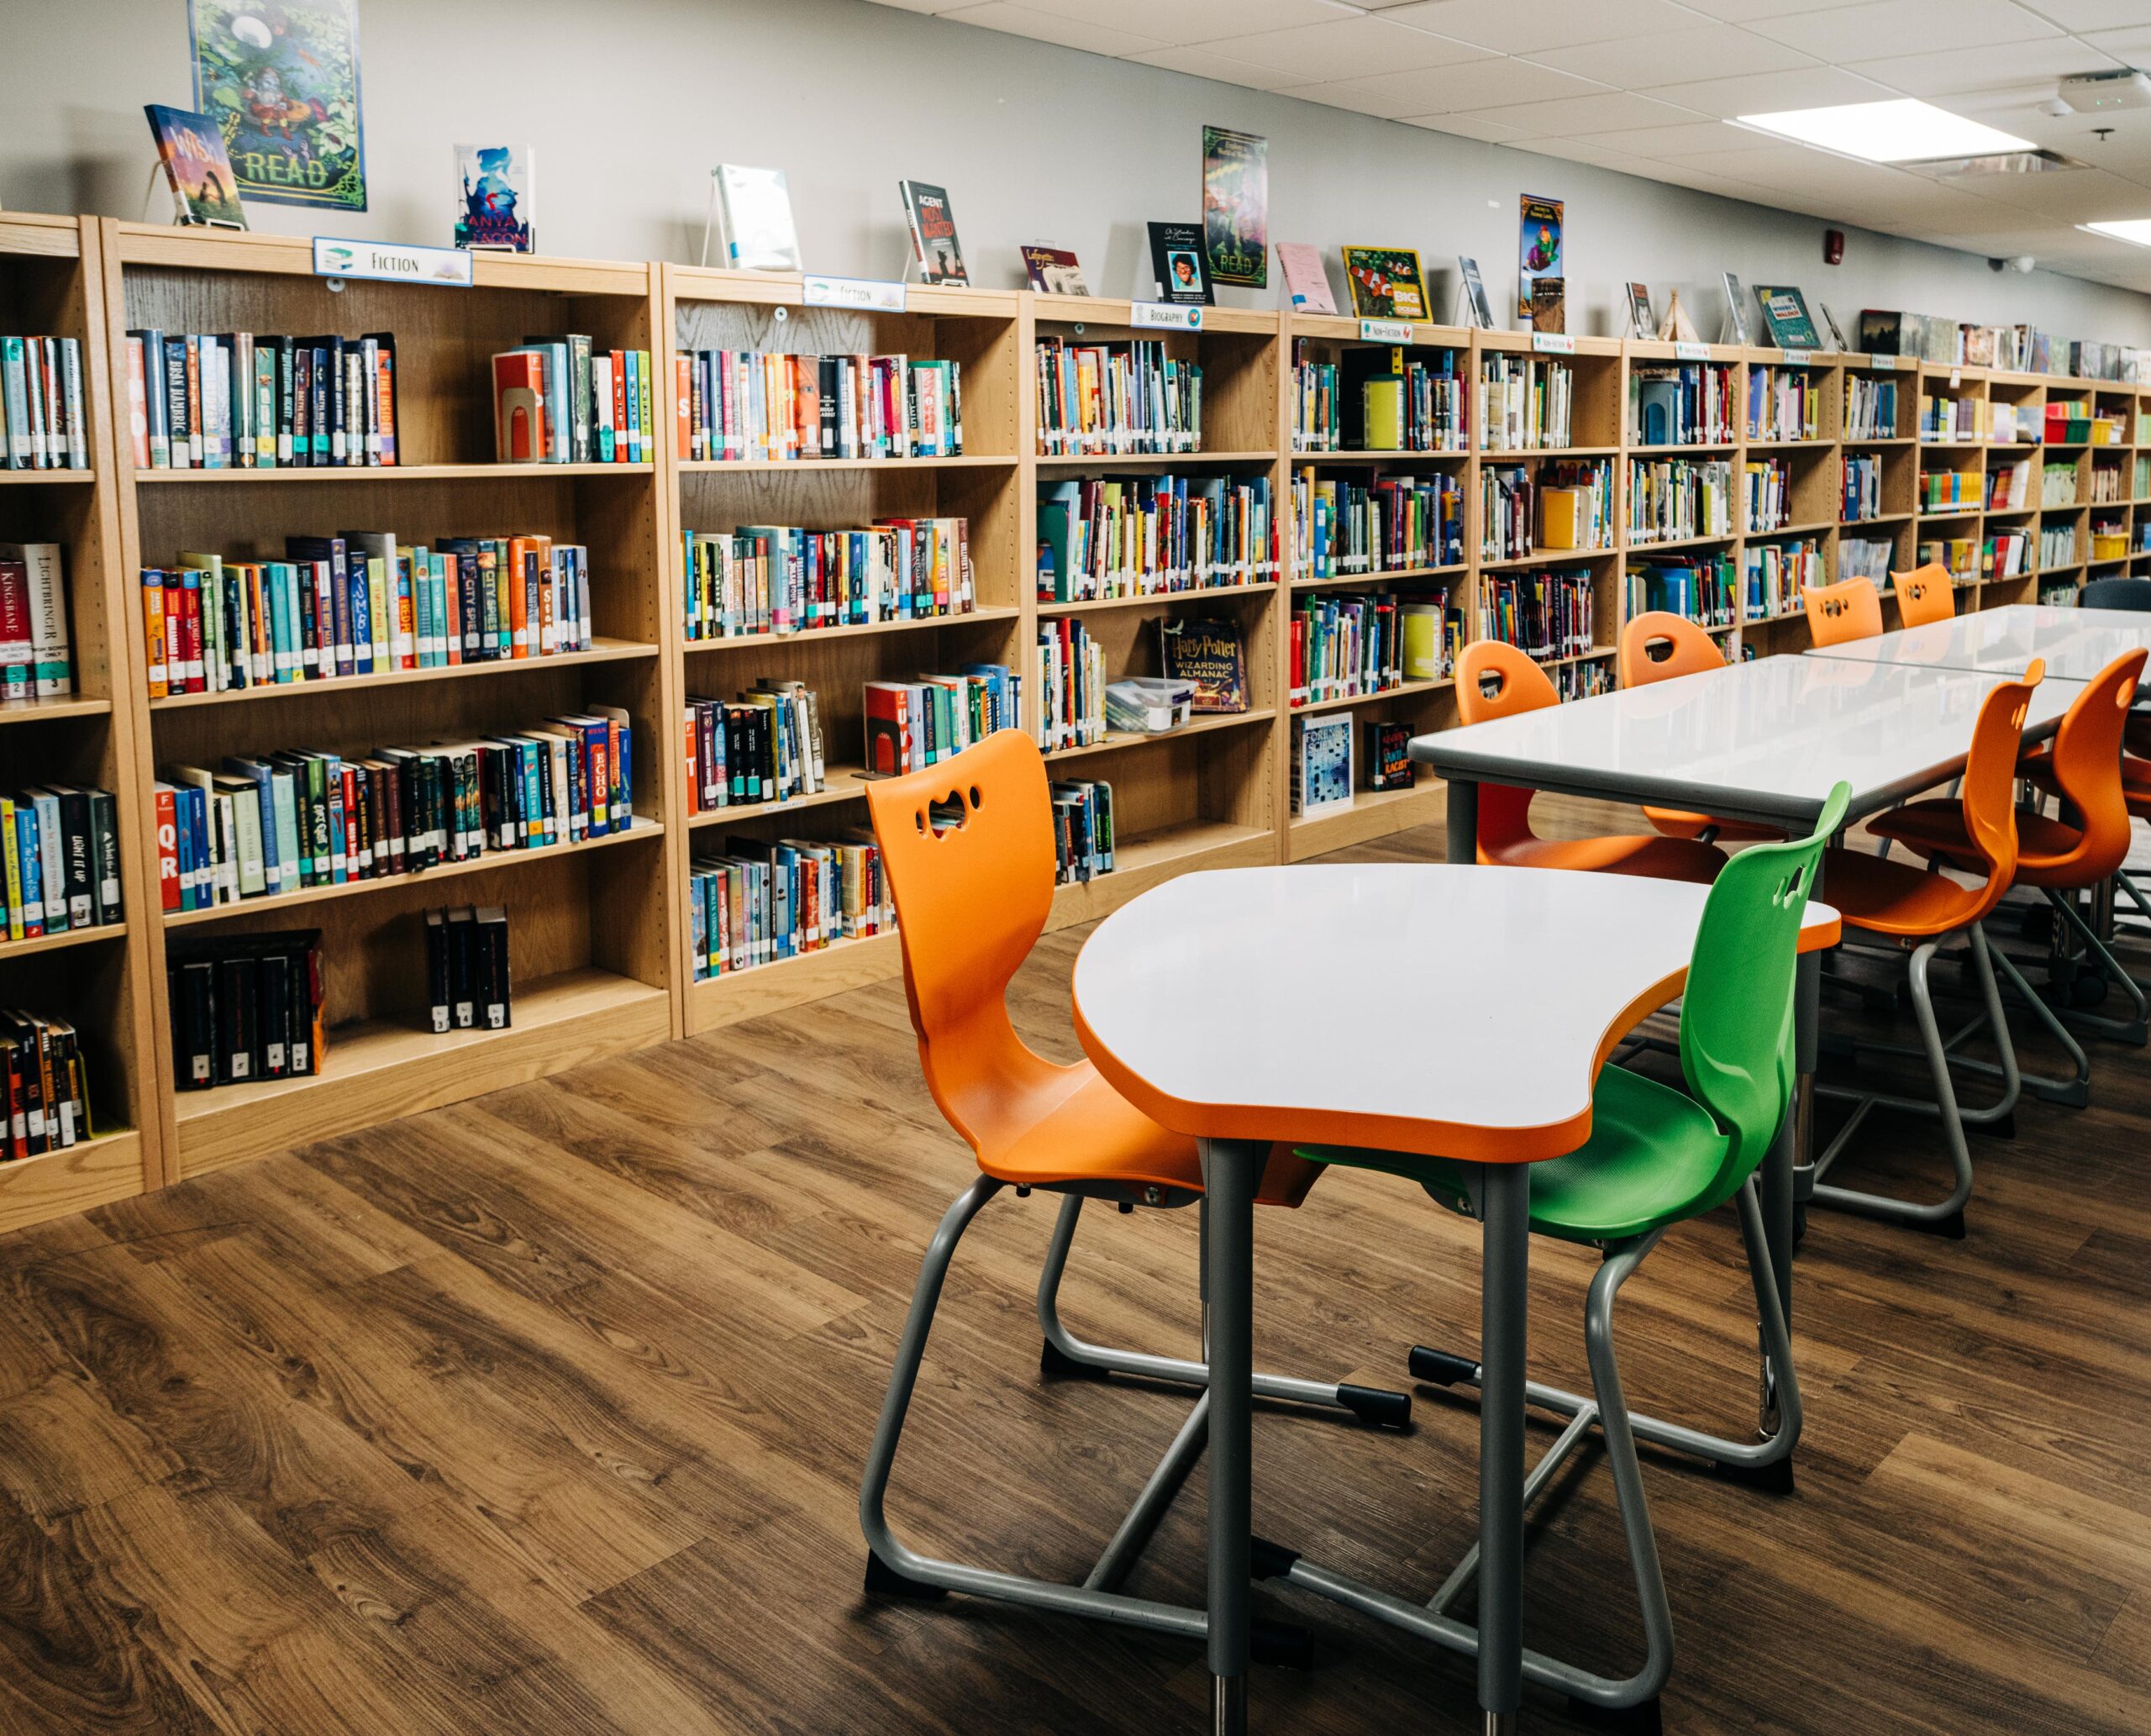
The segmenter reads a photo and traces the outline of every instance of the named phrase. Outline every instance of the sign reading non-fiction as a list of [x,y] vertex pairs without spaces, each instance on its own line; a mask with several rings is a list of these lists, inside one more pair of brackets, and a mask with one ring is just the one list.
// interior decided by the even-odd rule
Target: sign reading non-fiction
[[1411,321],[1397,319],[1363,318],[1359,322],[1359,336],[1362,341],[1392,344],[1411,343],[1412,329]]

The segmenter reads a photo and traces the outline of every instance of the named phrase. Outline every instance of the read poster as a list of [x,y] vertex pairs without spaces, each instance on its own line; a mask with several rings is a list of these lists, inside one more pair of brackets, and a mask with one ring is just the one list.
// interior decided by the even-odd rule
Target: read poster
[[245,0],[190,0],[197,108],[220,125],[244,199],[355,211],[366,210],[355,0],[281,0],[275,5],[254,5]]
[[1566,276],[1564,238],[1564,202],[1524,195],[1520,199],[1520,257],[1517,314],[1527,318],[1532,313],[1533,285],[1539,277],[1563,278]]
[[1203,218],[1205,248],[1212,283],[1262,288],[1268,283],[1266,138],[1205,124],[1203,130]]

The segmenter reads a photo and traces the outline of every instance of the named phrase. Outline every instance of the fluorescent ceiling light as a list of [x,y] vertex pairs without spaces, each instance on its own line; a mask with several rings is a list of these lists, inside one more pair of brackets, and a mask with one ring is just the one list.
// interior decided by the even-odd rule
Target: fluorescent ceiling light
[[2076,226],[2080,229],[2142,246],[2151,247],[2151,218],[2084,223]]
[[2032,142],[1953,113],[1920,100],[1908,98],[1741,116],[1733,124],[1830,152],[1874,162],[1891,163],[2033,150]]

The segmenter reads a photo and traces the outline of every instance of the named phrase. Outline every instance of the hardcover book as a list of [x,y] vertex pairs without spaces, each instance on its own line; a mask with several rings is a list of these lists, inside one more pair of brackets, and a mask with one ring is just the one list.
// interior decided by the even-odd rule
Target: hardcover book
[[144,108],[182,223],[198,225],[214,224],[245,229],[248,225],[224,138],[216,123],[205,115],[150,103]]
[[1727,335],[1730,342],[1745,346],[1749,341],[1748,327],[1741,286],[1737,275],[1729,271],[1721,274],[1728,305],[1728,314],[1730,329]]
[[453,229],[453,245],[460,249],[534,253],[534,155],[529,146],[460,144],[455,145],[460,185],[458,213]]
[[1531,308],[1532,329],[1534,332],[1556,334],[1565,332],[1565,280],[1558,276],[1542,276],[1534,281],[1532,287]]
[[1211,305],[1215,299],[1203,258],[1203,231],[1196,224],[1152,222],[1148,226],[1154,276],[1160,297],[1169,302],[1181,305]]
[[1354,748],[1352,720],[1346,713],[1293,719],[1293,747],[1291,775],[1291,812],[1294,817],[1309,818],[1351,807],[1354,792]]
[[922,281],[928,285],[968,285],[968,278],[946,190],[917,181],[903,180],[898,183]]
[[1359,317],[1425,320],[1431,317],[1419,256],[1416,250],[1384,247],[1345,246],[1341,251],[1354,313]]
[[1379,792],[1416,787],[1416,763],[1410,758],[1409,747],[1412,732],[1409,725],[1396,720],[1368,720],[1364,726],[1369,789]]
[[1640,282],[1629,282],[1626,287],[1627,299],[1633,334],[1643,339],[1654,339],[1659,336],[1656,318],[1652,308],[1647,285]]
[[1161,620],[1160,629],[1163,672],[1168,678],[1191,682],[1195,689],[1191,708],[1196,713],[1240,713],[1249,709],[1244,649],[1239,624],[1230,619],[1191,618]]
[[1458,260],[1460,278],[1466,292],[1470,317],[1474,324],[1480,330],[1494,329],[1490,304],[1476,258],[1459,255]]
[[1292,310],[1312,313],[1335,313],[1337,308],[1318,249],[1312,245],[1281,242],[1275,245],[1280,272]]
[[1755,292],[1765,329],[1779,350],[1814,350],[1822,347],[1821,339],[1799,287],[1757,285]]
[[800,270],[800,256],[785,171],[727,164],[718,166],[714,171],[728,264],[734,268],[787,271]]
[[1267,139],[1260,136],[1206,124],[1203,129],[1203,226],[1206,260],[1212,282],[1255,288],[1267,287]]
[[1071,250],[1037,244],[1025,244],[1020,249],[1030,287],[1039,292],[1065,295],[1087,296],[1088,291],[1077,256]]

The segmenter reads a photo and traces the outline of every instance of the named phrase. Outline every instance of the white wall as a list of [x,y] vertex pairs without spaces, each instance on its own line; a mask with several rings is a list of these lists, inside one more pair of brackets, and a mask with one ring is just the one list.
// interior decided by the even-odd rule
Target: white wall
[[[692,260],[699,244],[712,163],[774,163],[787,170],[809,270],[897,276],[907,256],[896,179],[907,175],[948,187],[975,281],[1020,284],[1018,242],[1050,238],[1080,251],[1095,293],[1131,292],[1148,219],[1192,219],[1198,212],[1200,125],[1232,124],[1270,139],[1271,239],[1314,242],[1331,255],[1341,242],[1414,245],[1443,270],[1436,299],[1447,310],[1453,255],[1476,255],[1496,303],[1513,302],[1519,193],[1567,199],[1570,329],[1617,332],[1620,284],[1645,280],[1659,307],[1676,284],[1707,338],[1717,334],[1722,270],[1755,281],[1797,282],[1849,323],[1864,305],[2001,323],[2029,319],[2057,334],[2151,346],[2151,297],[2047,273],[1995,275],[1980,258],[1849,229],[1843,266],[1821,264],[1822,221],[849,0],[365,0],[359,11],[371,209],[361,216],[258,205],[257,229],[445,244],[455,194],[450,145],[458,139],[532,140],[539,153],[538,239],[547,253]],[[0,204],[139,218],[150,151],[141,103],[192,106],[183,0],[9,0],[0,122]],[[1275,290],[1223,298],[1274,306]]]

